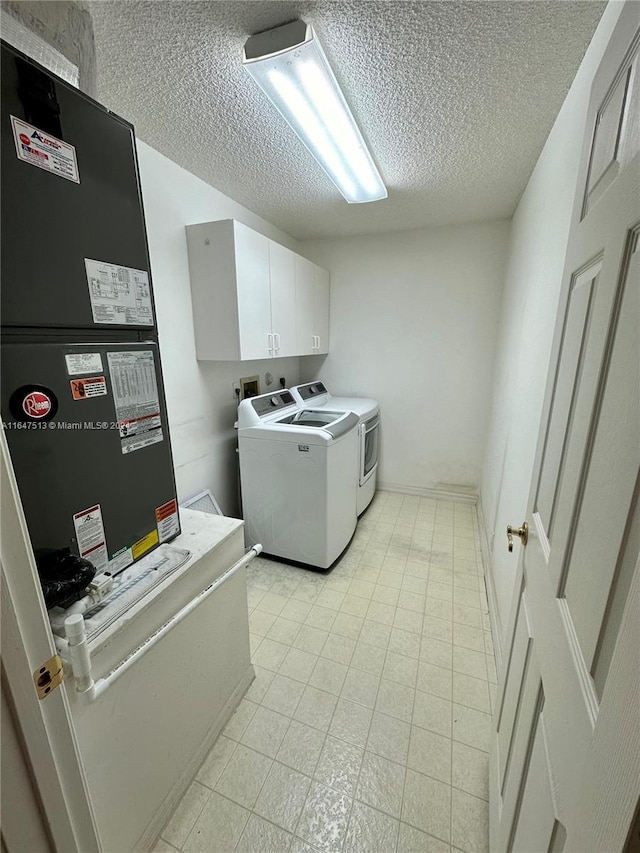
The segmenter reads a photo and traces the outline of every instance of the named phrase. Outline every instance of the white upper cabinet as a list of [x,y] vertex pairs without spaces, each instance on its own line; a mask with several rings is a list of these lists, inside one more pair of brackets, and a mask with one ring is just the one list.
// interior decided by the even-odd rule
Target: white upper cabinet
[[301,256],[296,256],[296,304],[297,346],[299,355],[327,353],[329,338],[329,273]]
[[270,298],[271,302],[271,328],[274,336],[273,340],[274,356],[294,356],[298,354],[296,347],[296,318],[295,253],[273,241],[269,241]]
[[328,352],[329,294],[329,274],[297,254],[234,220],[222,220],[186,226],[197,358],[201,360],[227,360],[238,361]]

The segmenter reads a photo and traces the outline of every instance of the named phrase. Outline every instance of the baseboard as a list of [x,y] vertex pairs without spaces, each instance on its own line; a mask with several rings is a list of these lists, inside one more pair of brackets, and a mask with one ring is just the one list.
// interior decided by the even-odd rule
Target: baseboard
[[484,577],[488,603],[497,674],[501,673],[503,656],[502,651],[502,634],[498,620],[498,612],[491,558],[491,554],[481,496],[478,497],[476,506],[478,517],[481,550],[484,568]]
[[448,490],[448,489],[414,487],[404,485],[378,482],[377,487],[377,491],[387,491],[396,493],[400,493],[442,500],[446,500],[464,503],[473,504],[477,503],[477,494],[470,489],[468,492]]
[[255,677],[254,666],[251,663],[225,705],[205,736],[198,750],[176,781],[172,789],[134,847],[135,853],[147,853],[152,849],[165,825],[186,791],[194,777],[222,730],[237,707]]

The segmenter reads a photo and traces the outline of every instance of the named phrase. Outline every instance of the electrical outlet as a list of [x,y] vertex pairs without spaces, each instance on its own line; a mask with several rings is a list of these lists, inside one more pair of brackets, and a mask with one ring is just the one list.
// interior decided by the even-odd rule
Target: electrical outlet
[[239,403],[241,399],[241,387],[239,382],[232,382],[233,394],[233,398],[234,402]]

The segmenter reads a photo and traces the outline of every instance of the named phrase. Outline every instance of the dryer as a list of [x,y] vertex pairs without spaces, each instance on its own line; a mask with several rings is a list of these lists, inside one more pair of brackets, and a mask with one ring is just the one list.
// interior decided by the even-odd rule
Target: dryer
[[373,498],[375,491],[379,453],[380,413],[378,401],[372,399],[355,397],[338,397],[330,394],[323,382],[317,381],[291,387],[291,394],[299,405],[315,409],[330,409],[336,411],[350,411],[358,415],[358,430],[359,434],[356,459],[358,481],[357,498],[357,515],[361,515],[368,506]]
[[237,426],[243,510],[248,540],[262,543],[265,553],[324,569],[332,565],[348,544],[356,528],[358,479],[353,460],[358,448],[358,416],[352,412],[299,406],[290,391],[286,390],[242,400],[239,406]]

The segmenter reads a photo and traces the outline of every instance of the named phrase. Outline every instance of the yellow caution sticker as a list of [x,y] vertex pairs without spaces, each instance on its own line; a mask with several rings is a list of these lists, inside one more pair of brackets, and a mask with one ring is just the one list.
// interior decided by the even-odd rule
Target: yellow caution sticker
[[136,560],[159,543],[159,538],[157,530],[153,530],[143,538],[134,543],[131,549],[133,559]]

